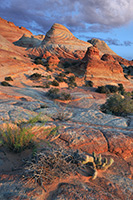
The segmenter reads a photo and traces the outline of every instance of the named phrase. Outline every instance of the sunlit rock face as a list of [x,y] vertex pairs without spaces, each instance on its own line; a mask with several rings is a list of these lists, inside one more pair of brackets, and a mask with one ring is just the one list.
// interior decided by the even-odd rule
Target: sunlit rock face
[[26,34],[25,34],[17,41],[13,43],[17,46],[19,46],[27,48],[32,48],[37,47],[41,44],[42,40],[45,36],[42,35],[42,38],[41,35],[36,36],[32,35],[30,36]]
[[44,51],[48,51],[51,53],[61,57],[76,58],[83,58],[84,55],[88,47],[92,46],[92,44],[83,41],[78,39],[64,26],[60,24],[55,23],[47,33],[38,50],[39,52],[41,48],[43,54],[46,52]]
[[118,55],[113,51],[112,51],[110,47],[102,40],[94,38],[93,38],[90,40],[87,41],[92,44],[92,45],[97,47],[100,52],[102,52],[102,54],[107,54],[114,55]]
[[101,85],[113,83],[118,83],[120,82],[124,84],[128,84],[129,81],[124,77],[123,70],[121,66],[118,61],[115,60],[111,55],[107,54],[104,54],[101,58],[98,48],[95,46],[89,48],[88,49],[83,59],[82,58],[82,62],[79,66],[79,68],[83,68],[86,80],[90,80],[94,82],[95,85]]

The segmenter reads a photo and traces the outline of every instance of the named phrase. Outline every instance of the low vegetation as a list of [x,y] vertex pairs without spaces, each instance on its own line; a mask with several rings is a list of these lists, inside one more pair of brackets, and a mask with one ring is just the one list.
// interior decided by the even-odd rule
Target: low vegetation
[[42,76],[42,75],[38,73],[34,73],[28,77],[30,78],[28,79],[35,80],[39,80]]
[[69,88],[73,88],[77,86],[76,82],[75,81],[75,76],[71,76],[67,78],[69,79],[67,81]]
[[111,85],[99,86],[96,90],[96,92],[101,93],[109,94],[110,93],[115,93],[120,92],[118,93],[124,94],[124,90],[125,92],[123,85],[122,84],[118,84],[118,86]]
[[68,152],[63,149],[56,149],[52,148],[48,147],[50,148],[44,148],[46,149],[42,152],[37,154],[29,161],[27,163],[25,167],[25,172],[24,176],[28,178],[34,179],[36,183],[43,187],[43,184],[46,184],[45,185],[53,183],[53,182],[57,177],[60,178],[64,178],[70,175],[70,173],[72,174],[76,174],[78,163],[79,163],[75,156],[74,152]]
[[101,106],[101,108],[102,112],[107,113],[113,114],[118,116],[122,116],[133,113],[133,102],[132,95],[127,95],[127,94],[126,92],[124,96],[122,96],[119,94],[115,94],[111,96],[111,97],[107,99],[106,103]]
[[98,157],[94,151],[92,155],[93,156],[88,156],[87,154],[86,159],[86,160],[82,162],[84,165],[88,164],[88,163],[92,165],[93,172],[92,177],[93,180],[96,179],[98,173],[97,169],[98,171],[98,169],[106,171],[113,163],[114,161],[111,157],[108,162],[107,158],[102,158],[101,154],[98,155]]
[[44,65],[44,62],[43,62],[41,57],[36,57],[34,61],[34,62],[37,66],[39,64]]
[[26,127],[21,128],[16,126],[15,128],[11,127],[8,123],[6,129],[1,129],[0,131],[0,135],[2,139],[3,144],[6,146],[12,151],[18,153],[16,152],[20,152],[27,148],[29,148],[34,145],[33,139],[32,141],[34,135],[33,135],[31,131],[31,127],[26,128]]
[[1,84],[3,86],[11,86],[9,87],[13,86],[6,81],[2,81]]
[[53,80],[51,83],[51,85],[55,86],[59,86],[59,84],[57,80]]
[[93,85],[94,85],[92,81],[86,81],[85,86],[89,87],[93,87]]
[[61,91],[57,88],[51,88],[47,93],[46,95],[52,99],[56,99],[67,100],[71,100],[71,98],[72,98],[70,94],[65,92],[59,92]]
[[12,77],[10,76],[6,77],[5,76],[5,81],[13,81]]

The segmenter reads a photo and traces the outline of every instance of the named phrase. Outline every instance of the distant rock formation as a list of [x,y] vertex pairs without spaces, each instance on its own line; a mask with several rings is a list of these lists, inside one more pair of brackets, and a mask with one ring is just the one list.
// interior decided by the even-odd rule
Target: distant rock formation
[[6,20],[4,20],[4,19],[0,17],[0,34],[8,40],[8,41],[13,42],[17,41],[20,37],[22,37],[23,34],[25,34],[29,36],[29,37],[33,34],[30,31],[23,27],[21,27],[15,26],[15,24]]
[[82,62],[79,66],[80,71],[81,70],[80,68],[84,69],[85,77],[86,80],[91,80],[96,86],[101,85],[109,84],[114,82],[115,83],[119,83],[128,84],[129,81],[124,77],[123,70],[119,62],[114,59],[113,56],[109,55],[110,54],[105,54],[101,57],[100,57],[98,48],[94,46],[89,48],[88,49],[83,59],[82,58]]
[[92,44],[92,45],[97,47],[100,52],[102,52],[102,54],[107,54],[114,55],[118,55],[113,51],[112,51],[110,47],[102,40],[94,38],[93,38],[90,40],[87,41]]
[[[56,55],[59,57],[72,58],[74,59],[79,58],[83,58],[84,55],[88,47],[92,46],[91,44],[78,39],[64,26],[60,24],[55,23],[48,32],[47,32],[45,37],[40,46],[37,50],[43,54],[41,55],[45,54],[46,51],[49,51],[51,54]],[[37,51],[35,50],[33,50],[33,53]]]
[[43,35],[34,36],[32,35],[30,36],[25,34],[17,41],[13,43],[17,46],[19,46],[27,48],[31,48],[38,47],[41,43],[45,36]]

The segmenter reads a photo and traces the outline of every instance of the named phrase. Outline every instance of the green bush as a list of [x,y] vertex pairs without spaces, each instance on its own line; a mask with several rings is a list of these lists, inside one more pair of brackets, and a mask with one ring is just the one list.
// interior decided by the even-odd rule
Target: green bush
[[71,96],[70,93],[63,92],[61,93],[60,94],[60,99],[63,100],[71,100]]
[[47,93],[46,95],[51,98],[54,99],[68,100],[71,100],[71,95],[69,93],[63,92],[60,93],[59,89],[57,88],[51,88]]
[[59,93],[59,89],[57,88],[51,88],[46,94],[47,96],[53,99],[59,98],[60,97]]
[[118,94],[115,94],[112,96],[108,99],[107,99],[106,103],[101,106],[101,110],[106,113],[111,113],[115,115],[118,115],[119,116],[133,113],[133,99],[130,99],[132,98],[125,96],[123,99],[122,96]]
[[54,80],[50,83],[54,86],[59,86],[59,85],[58,81]]
[[105,86],[98,86],[98,89],[97,87],[96,92],[100,93],[104,93],[109,94],[110,92],[110,90]]
[[7,127],[5,131],[5,129],[1,129],[0,132],[1,137],[4,145],[8,147],[8,148],[14,152],[20,152],[25,149],[30,147],[33,146],[33,141],[32,139],[34,135],[32,134],[31,129],[32,128],[28,128],[22,127],[24,128],[15,127],[17,128],[11,128],[7,123]]
[[42,75],[38,73],[34,73],[28,77],[32,80],[39,80],[42,76]]
[[1,84],[3,86],[10,86],[11,88],[12,85],[5,81],[2,81]]
[[109,89],[110,93],[114,93],[118,92],[118,87],[113,85],[106,85],[105,87]]
[[123,85],[124,84],[118,84],[119,87],[112,85],[98,86],[98,89],[97,87],[96,92],[101,93],[107,93],[105,94],[120,92],[122,94],[124,94],[124,90],[125,92]]
[[10,76],[6,77],[5,76],[5,81],[13,81],[12,77]]

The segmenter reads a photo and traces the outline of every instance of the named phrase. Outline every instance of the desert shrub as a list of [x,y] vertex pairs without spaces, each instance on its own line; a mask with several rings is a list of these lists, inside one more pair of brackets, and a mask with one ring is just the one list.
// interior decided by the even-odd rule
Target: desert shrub
[[123,84],[118,84],[119,87],[118,90],[122,95],[124,94],[125,90],[123,86]]
[[71,63],[70,63],[67,61],[63,63],[64,68],[67,68],[71,66]]
[[58,76],[54,78],[59,82],[64,82],[64,80],[62,76]]
[[46,79],[51,79],[51,75],[48,75],[47,74]]
[[65,77],[66,76],[65,73],[60,73],[59,76],[61,77]]
[[133,113],[133,101],[130,97],[126,97],[126,95],[123,99],[122,96],[118,94],[115,94],[112,96],[108,99],[107,99],[106,103],[101,106],[101,110],[106,113],[111,113],[115,115],[118,115],[119,116],[128,114]]
[[12,77],[10,76],[6,77],[5,76],[5,81],[13,81]]
[[44,62],[43,62],[41,57],[36,57],[34,61],[34,62],[37,66],[39,64],[44,65]]
[[50,82],[46,82],[45,84],[45,88],[50,88]]
[[2,81],[1,84],[3,86],[10,86],[11,88],[12,85],[5,81]]
[[59,89],[57,88],[51,88],[46,94],[47,96],[53,99],[59,98],[60,97],[59,93]]
[[121,94],[124,93],[124,88],[122,84],[118,84],[119,86],[119,87],[112,85],[98,86],[98,89],[97,87],[96,92],[100,93],[104,93],[108,94],[111,93],[115,93],[119,91]]
[[71,98],[72,98],[70,93],[69,93],[64,92],[60,93],[60,99],[65,100],[71,100]]
[[25,171],[24,175],[25,177],[33,179],[41,186],[53,183],[56,178],[65,178],[72,174],[76,175],[77,173],[77,168],[80,164],[81,165],[79,160],[77,160],[77,156],[78,157],[76,152],[66,151],[66,150],[62,148],[58,149],[51,148],[49,147],[50,148],[46,148],[40,153],[38,153],[33,157],[29,160],[25,166]]
[[31,148],[29,147],[33,146],[33,140],[32,140],[34,135],[33,135],[31,131],[31,127],[26,128],[26,127],[21,128],[17,127],[15,128],[11,128],[7,123],[7,127],[5,131],[5,129],[1,129],[0,132],[0,134],[2,138],[3,144],[8,147],[11,151],[16,152],[20,152],[27,148]]
[[42,75],[38,73],[34,73],[28,77],[32,80],[39,80],[42,76]]
[[107,85],[104,87],[108,88],[111,93],[116,93],[118,91],[118,87],[113,85]]
[[39,70],[39,68],[33,68],[33,70]]
[[54,80],[50,83],[54,86],[59,86],[59,85],[58,81]]
[[110,92],[110,90],[105,86],[98,86],[98,89],[97,87],[96,92],[100,93],[104,93],[109,94]]
[[93,82],[91,81],[86,81],[86,82],[85,86],[89,87],[93,87]]
[[75,81],[75,76],[71,76],[69,77],[67,82],[70,88],[76,87],[77,85]]

